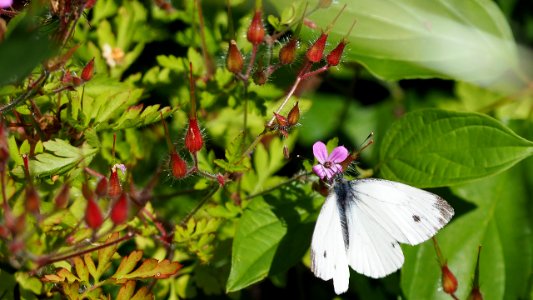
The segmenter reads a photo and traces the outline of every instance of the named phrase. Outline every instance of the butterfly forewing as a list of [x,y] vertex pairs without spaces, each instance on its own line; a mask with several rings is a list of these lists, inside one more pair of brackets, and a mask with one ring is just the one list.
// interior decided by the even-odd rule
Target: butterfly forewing
[[362,179],[343,183],[351,186],[349,198],[355,208],[373,220],[396,241],[413,245],[418,244],[430,238],[450,220],[454,213],[453,208],[442,198],[432,193],[400,183],[381,179]]
[[336,193],[331,193],[327,198],[322,208],[316,223],[311,246],[311,269],[316,276],[324,280],[328,280],[333,278],[335,291],[338,294],[345,292],[348,288],[349,280],[349,272],[347,254],[347,247],[344,241],[342,225],[341,224],[341,212],[338,205]]

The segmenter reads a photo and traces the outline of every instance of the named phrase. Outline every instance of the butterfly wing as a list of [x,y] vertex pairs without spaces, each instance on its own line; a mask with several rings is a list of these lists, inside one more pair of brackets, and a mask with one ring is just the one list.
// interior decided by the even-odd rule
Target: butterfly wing
[[338,205],[336,193],[331,193],[326,199],[318,217],[313,234],[311,246],[311,269],[316,276],[324,280],[328,280],[333,279],[335,292],[338,294],[345,292],[348,288],[350,274],[349,273],[347,253],[347,247],[344,240],[341,218],[341,212]]
[[349,232],[348,260],[351,267],[358,272],[373,278],[383,277],[397,270],[402,266],[404,258],[398,242],[416,245],[430,238],[452,218],[454,212],[452,207],[440,197],[429,192],[400,183],[379,179],[362,179],[342,183],[347,191],[346,215]]

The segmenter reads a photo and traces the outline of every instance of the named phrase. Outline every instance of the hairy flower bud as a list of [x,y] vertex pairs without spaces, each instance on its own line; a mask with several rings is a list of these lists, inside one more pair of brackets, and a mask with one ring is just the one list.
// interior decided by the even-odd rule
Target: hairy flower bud
[[125,222],[127,220],[128,216],[128,201],[126,193],[122,193],[120,197],[118,199],[113,206],[110,214],[111,220],[112,220],[114,224],[121,224]]
[[56,207],[61,208],[66,208],[68,205],[69,199],[70,187],[68,184],[64,184],[59,193],[56,197],[54,201]]
[[480,289],[476,287],[473,287],[467,299],[468,300],[482,300],[484,299],[482,294],[481,293]]
[[94,74],[94,58],[92,58],[86,65],[83,69],[81,74],[81,78],[83,81],[87,81],[91,80]]
[[198,122],[196,118],[190,118],[189,120],[189,124],[186,135],[185,140],[185,145],[189,152],[194,153],[198,152],[203,146],[203,140],[200,129],[199,130]]
[[108,182],[107,178],[102,176],[98,182],[96,188],[95,192],[98,197],[104,197],[107,195],[108,191]]
[[180,179],[186,176],[187,172],[187,165],[186,163],[176,151],[173,151],[170,155],[170,166],[172,174],[176,179]]
[[274,115],[279,126],[284,127],[288,126],[289,123],[288,122],[287,118],[277,113],[274,113]]
[[267,71],[263,69],[258,69],[255,73],[254,71],[253,79],[255,84],[260,85],[264,85],[267,81],[268,80]]
[[85,3],[85,9],[89,9],[93,7],[95,5],[96,1],[97,0],[87,0]]
[[293,63],[295,61],[298,44],[298,43],[297,39],[293,38],[292,38],[280,49],[279,54],[279,60],[282,65],[285,65]]
[[223,187],[225,185],[226,179],[223,175],[219,174],[217,174],[216,178],[220,186]]
[[288,125],[291,126],[297,125],[300,117],[300,112],[298,102],[295,103],[295,104],[288,114],[287,119]]
[[450,270],[447,265],[445,265],[441,267],[442,275],[442,283],[443,289],[446,293],[450,294],[454,294],[457,289],[458,285],[458,281],[454,275]]
[[339,63],[342,56],[342,54],[347,43],[343,40],[337,45],[338,46],[334,49],[327,55],[326,60],[329,66],[337,66]]
[[314,63],[319,62],[322,58],[325,46],[328,36],[326,33],[322,33],[321,35],[315,42],[307,51],[306,56],[309,61]]
[[122,192],[122,190],[120,182],[116,168],[113,168],[110,175],[109,179],[109,183],[108,196],[112,198],[113,199],[119,196]]
[[101,211],[99,207],[93,198],[89,198],[88,201],[85,216],[85,220],[89,228],[96,229],[100,227],[103,222],[103,216]]
[[262,14],[260,10],[257,10],[254,15],[251,23],[248,29],[247,36],[248,41],[254,45],[258,45],[262,42],[265,35],[265,30],[262,22],[261,17]]
[[33,185],[29,185],[26,189],[26,210],[33,213],[39,213],[40,203],[40,198],[36,190]]
[[242,69],[244,64],[244,60],[242,55],[235,41],[236,40],[231,40],[229,45],[228,52],[226,60],[226,66],[229,71],[235,74],[240,73]]

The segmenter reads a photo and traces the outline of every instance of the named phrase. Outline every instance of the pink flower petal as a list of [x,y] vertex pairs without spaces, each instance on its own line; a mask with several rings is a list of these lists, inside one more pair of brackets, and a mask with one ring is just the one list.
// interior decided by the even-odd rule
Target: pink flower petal
[[326,170],[323,165],[319,164],[314,166],[313,165],[313,170],[316,175],[319,176],[320,179],[325,179],[323,178],[327,176]]
[[343,171],[343,169],[341,165],[339,164],[333,164],[331,168],[335,173],[342,173]]
[[0,0],[0,8],[6,8],[12,6],[13,0]]
[[315,142],[313,146],[313,153],[316,158],[320,164],[322,164],[326,162],[328,157],[328,154],[326,146],[323,142],[319,141],[317,142]]
[[327,168],[325,169],[326,173],[326,177],[329,181],[331,179],[336,175],[334,174],[338,174],[335,171],[330,168]]
[[339,146],[334,149],[327,159],[329,161],[336,163],[340,163],[344,161],[348,156],[349,154],[347,149],[343,146]]

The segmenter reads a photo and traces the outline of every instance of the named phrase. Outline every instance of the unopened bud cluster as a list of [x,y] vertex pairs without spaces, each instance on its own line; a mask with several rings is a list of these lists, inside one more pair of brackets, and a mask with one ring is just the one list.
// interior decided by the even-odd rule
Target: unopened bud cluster
[[[98,203],[99,199],[105,198],[109,200],[111,206],[111,210],[108,216],[115,225],[121,224],[127,221],[129,209],[129,199],[127,193],[124,192],[120,182],[118,171],[120,169],[124,174],[126,167],[121,164],[116,164],[111,168],[111,172],[108,178],[91,170],[90,173],[97,176],[97,182],[94,190],[92,190],[86,182],[82,187],[82,193],[87,201],[87,205],[85,213],[85,221],[88,227],[94,230],[98,230],[101,226],[106,218],[103,213]],[[56,205],[63,202],[65,200],[56,200]],[[61,191],[58,197],[64,197],[62,195],[65,191]]]
[[277,113],[274,113],[275,118],[276,122],[273,129],[280,133],[283,137],[287,137],[291,129],[298,125],[298,123],[300,116],[300,112],[298,103],[297,101],[293,107],[286,116],[281,115]]

